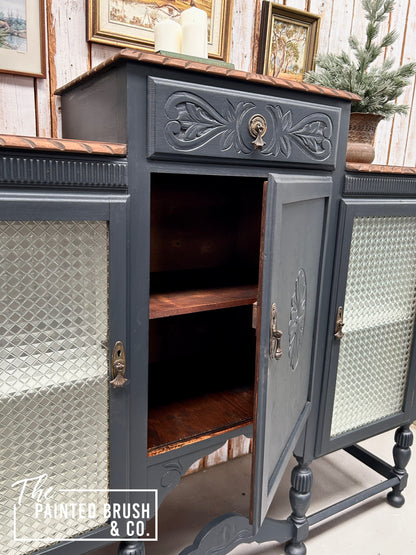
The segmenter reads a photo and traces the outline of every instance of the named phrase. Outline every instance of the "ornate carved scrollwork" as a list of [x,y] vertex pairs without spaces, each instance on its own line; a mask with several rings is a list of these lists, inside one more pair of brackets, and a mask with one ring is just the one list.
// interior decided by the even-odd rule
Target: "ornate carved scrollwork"
[[189,151],[201,148],[216,137],[220,138],[220,149],[224,151],[232,148],[238,152],[248,153],[253,150],[245,145],[241,136],[242,122],[245,115],[254,107],[254,103],[241,101],[234,106],[231,101],[227,100],[221,113],[210,104],[198,95],[187,92],[176,92],[169,96],[165,106],[165,111],[169,120],[165,128],[165,135],[169,144],[176,149]]
[[324,161],[329,157],[332,151],[332,146],[331,139],[333,132],[333,127],[332,122],[327,114],[316,112],[312,113],[296,122],[293,121],[293,114],[292,110],[283,111],[279,105],[269,106],[267,108],[272,120],[274,129],[271,142],[267,148],[263,150],[264,154],[282,155],[289,159],[292,152],[292,145],[295,144],[308,156],[317,160]]
[[246,543],[254,540],[252,527],[247,519],[241,515],[232,513],[217,518],[208,525],[197,537],[193,545],[182,551],[180,555],[222,555],[228,552],[241,543]]
[[301,268],[298,273],[296,280],[293,294],[291,298],[291,304],[289,326],[289,359],[292,370],[296,369],[299,359],[299,354],[304,332],[305,317],[307,294],[306,276],[304,270]]
[[264,107],[269,117],[261,116],[267,129],[267,148],[254,149],[248,130],[248,118],[253,115],[254,108],[259,109],[253,102],[241,101],[234,103],[227,98],[220,111],[199,95],[185,91],[178,91],[169,96],[165,105],[165,112],[168,119],[164,131],[166,140],[173,149],[183,151],[196,151],[215,139],[219,139],[219,147],[221,151],[233,150],[238,154],[251,154],[255,152],[263,156],[278,156],[286,159],[290,157],[294,146],[298,147],[302,152],[315,161],[325,161],[332,153],[333,146],[331,140],[333,133],[333,125],[329,115],[317,111],[295,121],[294,111],[288,108],[285,112],[281,106],[269,104]]

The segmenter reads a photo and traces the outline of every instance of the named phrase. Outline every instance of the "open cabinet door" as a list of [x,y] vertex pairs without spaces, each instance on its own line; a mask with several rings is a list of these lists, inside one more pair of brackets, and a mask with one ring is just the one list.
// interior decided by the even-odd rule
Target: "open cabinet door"
[[252,517],[255,533],[262,524],[281,478],[303,429],[310,411],[309,395],[312,370],[312,356],[322,255],[332,178],[325,176],[271,174],[268,181],[266,207],[263,211],[263,232],[260,265],[261,269],[259,306],[257,325],[257,351],[256,404],[254,434]]

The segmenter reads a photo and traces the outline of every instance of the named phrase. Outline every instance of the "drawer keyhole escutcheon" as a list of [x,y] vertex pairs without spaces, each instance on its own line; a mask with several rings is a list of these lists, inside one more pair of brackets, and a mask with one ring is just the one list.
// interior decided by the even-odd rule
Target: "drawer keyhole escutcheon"
[[272,359],[279,360],[282,356],[281,343],[282,331],[277,328],[277,306],[274,302],[271,309],[270,330],[270,358]]
[[267,129],[267,124],[264,116],[258,114],[254,114],[250,119],[248,123],[248,128],[251,135],[255,139],[252,143],[256,149],[261,150],[265,143],[262,138],[265,134]]
[[112,375],[113,378],[110,382],[114,388],[121,388],[128,381],[125,377],[126,365],[126,359],[124,346],[121,341],[116,341],[112,354],[112,359],[111,363]]

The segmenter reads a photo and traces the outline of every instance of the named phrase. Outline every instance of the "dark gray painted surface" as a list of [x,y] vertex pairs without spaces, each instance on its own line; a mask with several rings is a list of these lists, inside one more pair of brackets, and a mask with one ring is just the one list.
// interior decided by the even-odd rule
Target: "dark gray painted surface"
[[[341,110],[323,105],[312,105],[307,102],[279,99],[269,96],[252,94],[248,97],[244,94],[219,88],[196,85],[163,79],[148,78],[148,121],[149,131],[148,154],[152,157],[179,155],[184,156],[199,156],[228,159],[244,159],[269,164],[277,161],[310,164],[323,164],[330,168],[334,167],[337,150]],[[268,127],[263,137],[265,144],[261,150],[253,147],[254,138],[249,131],[249,120],[256,114],[262,115]]]
[[376,197],[382,195],[392,197],[412,197],[416,196],[416,176],[407,175],[369,174],[363,173],[361,174],[347,174],[345,178],[344,190],[343,191],[344,196],[359,196]]
[[[169,490],[175,484],[166,482],[165,472],[175,466],[179,476],[196,457],[218,447],[221,437],[192,445],[192,454],[186,447],[148,461],[146,448],[150,210],[151,173],[193,174],[197,185],[199,175],[221,176],[226,187],[226,176],[266,178],[270,171],[276,171],[274,205],[269,203],[269,221],[274,223],[266,232],[269,241],[264,302],[276,298],[279,320],[284,316],[283,358],[266,365],[270,306],[263,308],[262,339],[263,372],[260,376],[256,440],[254,525],[259,528],[285,465],[300,434],[295,454],[308,461],[323,453],[314,447],[316,437],[328,424],[328,414],[319,414],[319,406],[331,401],[331,389],[327,386],[336,371],[328,369],[324,362],[325,348],[332,334],[332,311],[330,299],[339,204],[343,181],[349,107],[348,102],[269,86],[151,65],[123,61],[63,93],[63,134],[69,138],[128,142],[127,162],[112,159],[121,178],[114,179],[109,165],[103,174],[97,164],[103,159],[91,156],[29,155],[31,159],[45,158],[50,167],[62,167],[56,174],[49,171],[37,178],[32,164],[22,163],[28,157],[21,152],[14,153],[22,178],[7,169],[10,179],[2,182],[10,191],[9,200],[21,199],[23,217],[48,217],[42,210],[33,210],[32,198],[25,193],[33,186],[53,191],[51,209],[55,216],[72,213],[92,217],[95,194],[105,187],[113,226],[119,230],[115,235],[113,253],[118,261],[111,279],[116,285],[110,294],[119,299],[120,308],[111,316],[126,336],[129,384],[114,400],[121,412],[112,408],[119,429],[113,448],[119,461],[111,470],[113,482],[139,488],[163,482]],[[307,286],[307,311],[298,365],[293,370],[288,352],[288,333],[292,298],[300,268],[305,271]],[[371,175],[347,178],[344,193],[350,195],[413,195],[413,181],[405,177],[398,179]],[[266,145],[262,151],[252,149],[252,137],[248,134],[247,121],[257,111],[267,119]],[[288,523],[270,523],[267,518],[255,537],[275,538],[283,541],[289,539]],[[130,195],[125,216],[117,207],[117,190],[127,185]],[[401,423],[391,420],[363,430],[363,438]],[[68,194],[62,187],[77,188],[83,201],[72,211]],[[85,162],[94,176],[105,175],[103,181],[85,178],[79,169]],[[126,261],[127,278],[116,271],[124,256]],[[410,402],[412,385],[409,389],[409,412],[402,418],[416,417]],[[197,135],[185,138],[184,127],[189,124]],[[86,550],[82,544],[62,553],[81,553]],[[311,414],[304,433],[301,428],[310,409]],[[341,262],[339,258],[335,265],[335,284]],[[216,533],[211,533],[209,543],[214,548]],[[396,209],[401,210],[408,201],[403,198]],[[343,442],[349,444],[357,439],[352,435]],[[333,185],[331,203],[328,196],[332,181]]]
[[99,79],[91,79],[80,84],[76,89],[72,89],[62,96],[62,113],[66,115],[71,114],[70,118],[64,117],[62,121],[63,138],[75,138],[80,137],[84,140],[94,140],[127,143],[126,80],[126,66],[119,66],[108,72],[104,71]]
[[[268,188],[264,252],[262,313],[258,386],[258,403],[255,439],[254,496],[253,518],[255,530],[262,524],[279,482],[296,444],[310,410],[309,393],[312,366],[311,362],[316,318],[316,308],[322,252],[325,235],[328,203],[332,187],[331,177],[315,176],[306,177],[272,174],[268,181]],[[281,347],[283,356],[278,360],[270,358],[270,315],[273,302],[277,305],[277,326],[282,332]]]
[[127,188],[127,161],[118,159],[109,161],[103,157],[94,159],[85,159],[85,155],[78,158],[45,154],[35,156],[27,153],[18,155],[9,153],[0,157],[0,186],[11,187],[16,186],[38,187],[69,188],[85,190],[90,189],[96,190],[109,189],[123,190]]
[[[1,192],[0,197],[0,221],[107,221],[109,230],[109,350],[111,351],[115,342],[119,340],[126,343],[126,314],[128,310],[126,299],[127,264],[126,249],[126,220],[128,201],[128,195],[86,195],[63,193],[57,195],[52,192],[34,193],[21,193]],[[127,443],[126,431],[129,427],[128,403],[129,389],[115,390],[109,385],[109,439],[110,481],[109,488],[128,489],[128,479],[126,468],[127,461],[125,455]],[[104,528],[84,535],[89,538],[97,538],[97,542],[72,543],[64,542],[39,551],[41,553],[58,553],[64,555],[77,555],[109,543],[98,539],[109,537],[109,532]],[[125,492],[111,494],[111,500],[121,502],[129,501]],[[84,418],[88,419],[90,415],[85,413]],[[131,370],[127,366],[127,374]]]
[[357,429],[338,437],[330,438],[331,423],[334,400],[340,342],[334,338],[334,331],[337,307],[344,306],[350,247],[354,217],[411,216],[416,216],[416,200],[393,200],[387,199],[348,199],[341,202],[340,222],[337,253],[333,283],[333,288],[330,318],[328,327],[327,366],[322,387],[322,401],[320,411],[320,424],[318,428],[316,451],[317,456],[351,445],[364,439],[383,432],[409,422],[414,418],[414,395],[416,374],[414,346],[412,349],[407,380],[408,384],[404,401],[403,412],[383,419]]

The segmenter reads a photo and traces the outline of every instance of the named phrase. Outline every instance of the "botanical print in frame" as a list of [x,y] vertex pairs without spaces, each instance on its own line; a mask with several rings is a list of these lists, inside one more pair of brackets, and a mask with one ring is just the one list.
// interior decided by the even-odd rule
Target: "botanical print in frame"
[[313,68],[313,62],[316,51],[319,23],[319,16],[268,2],[263,2],[259,51],[258,60],[258,72],[272,76],[298,80],[302,80],[304,73]]
[[44,27],[44,15],[43,0],[0,0],[0,72],[28,75],[38,77],[45,77]]
[[[153,50],[154,44],[154,26],[156,22],[168,17],[178,20],[181,12],[190,7],[190,0],[165,1],[161,0],[88,0],[88,37],[90,41],[122,47],[133,47],[148,50]],[[233,0],[195,0],[196,7],[205,10],[208,16],[208,52],[210,57],[224,60],[228,59],[232,9]]]

